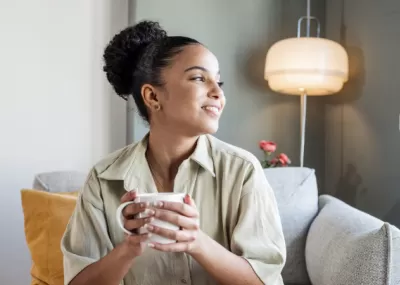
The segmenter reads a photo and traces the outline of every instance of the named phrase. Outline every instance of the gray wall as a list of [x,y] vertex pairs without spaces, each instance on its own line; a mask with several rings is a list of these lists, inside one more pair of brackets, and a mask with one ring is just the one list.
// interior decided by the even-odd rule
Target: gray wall
[[[0,1],[0,30],[1,38],[0,69],[0,246],[0,284],[13,284],[17,285],[30,284],[31,278],[30,272],[32,261],[24,230],[25,217],[21,202],[21,189],[31,188],[36,174],[44,172],[71,170],[87,172],[93,164],[108,153],[125,145],[125,104],[115,96],[102,71],[102,56],[105,46],[113,34],[128,23],[128,0],[64,1],[42,0],[44,1]],[[28,220],[40,217],[32,216]]]
[[[207,0],[199,1],[177,0],[160,1],[156,0],[131,0],[130,19],[132,24],[143,19],[158,20],[171,35],[181,34],[193,37],[201,41],[215,53],[220,62],[222,78],[225,82],[224,88],[227,99],[227,105],[221,121],[220,129],[216,136],[228,142],[244,148],[259,156],[258,141],[262,139],[273,140],[278,143],[278,151],[286,152],[292,159],[295,166],[299,164],[299,97],[278,95],[270,91],[263,77],[263,71],[266,53],[271,44],[283,38],[296,35],[297,19],[306,14],[306,0],[253,0],[249,1],[237,0]],[[316,168],[320,183],[323,179],[324,171],[324,137],[323,133],[324,121],[324,110],[319,98],[309,98],[309,105],[305,165]],[[147,132],[138,116],[134,116],[128,137],[129,141],[137,141]],[[313,1],[313,14],[319,17],[324,25],[325,1]]]
[[400,47],[400,1],[395,0],[378,2],[373,0],[326,0],[326,31],[327,37],[341,42],[349,52],[351,73],[350,81],[339,95],[326,98],[325,137],[325,192],[330,193],[358,208],[394,224],[400,227],[400,193],[399,184],[400,156],[399,152],[400,140],[399,128],[400,88],[399,72],[400,66],[400,59],[398,55]]

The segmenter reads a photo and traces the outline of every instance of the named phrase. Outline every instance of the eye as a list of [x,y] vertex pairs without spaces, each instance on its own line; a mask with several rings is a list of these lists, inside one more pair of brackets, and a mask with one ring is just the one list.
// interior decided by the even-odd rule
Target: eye
[[222,82],[218,82],[219,87],[222,87],[224,84],[224,82],[220,81]]
[[198,77],[194,77],[190,80],[197,81],[205,82],[205,78],[201,76],[196,76]]

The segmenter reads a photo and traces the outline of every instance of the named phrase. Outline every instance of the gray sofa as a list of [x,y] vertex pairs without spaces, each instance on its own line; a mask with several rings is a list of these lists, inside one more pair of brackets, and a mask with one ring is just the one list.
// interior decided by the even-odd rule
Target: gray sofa
[[[400,232],[397,228],[374,217],[356,209],[329,195],[319,195],[314,170],[308,168],[287,167],[266,169],[265,174],[275,192],[281,217],[287,248],[287,261],[282,274],[286,285],[351,285],[355,284],[376,285],[389,285],[400,284]],[[73,191],[82,186],[86,175],[78,172],[53,172],[40,174],[35,177],[33,188],[53,192]]]

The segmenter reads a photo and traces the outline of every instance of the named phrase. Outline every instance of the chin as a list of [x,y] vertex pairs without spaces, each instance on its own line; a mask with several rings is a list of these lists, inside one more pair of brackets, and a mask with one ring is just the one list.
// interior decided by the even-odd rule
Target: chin
[[[185,126],[182,128],[187,136],[197,136],[206,134],[210,134],[210,135],[214,134],[218,131],[219,127],[219,121],[217,120],[197,120],[197,121],[188,119],[190,120],[185,120]],[[186,123],[191,122],[188,124]]]
[[219,124],[218,123],[214,123],[212,124],[208,124],[204,125],[200,132],[202,134],[211,134],[211,135],[216,133],[217,132],[219,128]]

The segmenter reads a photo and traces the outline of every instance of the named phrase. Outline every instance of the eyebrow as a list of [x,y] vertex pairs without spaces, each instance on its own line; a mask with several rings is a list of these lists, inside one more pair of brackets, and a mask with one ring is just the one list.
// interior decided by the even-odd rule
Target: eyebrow
[[[190,67],[184,70],[186,71],[183,72],[188,72],[188,71],[197,69],[201,70],[205,72],[209,72],[209,70],[201,66],[193,66],[191,67]],[[220,74],[220,71],[218,71],[218,74]]]

